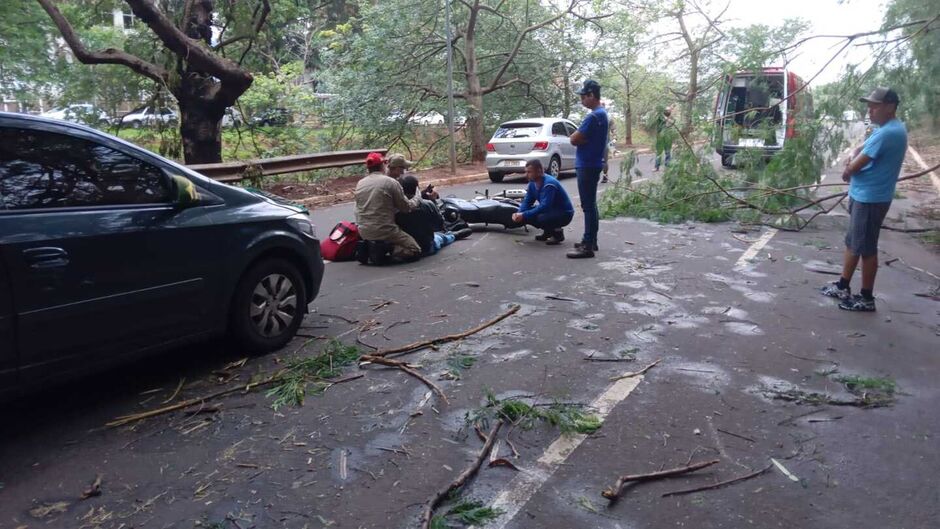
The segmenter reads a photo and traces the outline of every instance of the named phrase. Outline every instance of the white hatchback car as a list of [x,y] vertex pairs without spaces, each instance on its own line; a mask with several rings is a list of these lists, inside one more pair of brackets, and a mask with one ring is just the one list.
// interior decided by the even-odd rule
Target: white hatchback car
[[525,163],[529,160],[536,159],[540,160],[547,173],[557,177],[563,172],[574,172],[575,160],[575,148],[568,137],[578,129],[570,120],[558,118],[533,118],[505,122],[498,128],[487,145],[486,166],[491,182],[501,182],[507,173],[525,173]]

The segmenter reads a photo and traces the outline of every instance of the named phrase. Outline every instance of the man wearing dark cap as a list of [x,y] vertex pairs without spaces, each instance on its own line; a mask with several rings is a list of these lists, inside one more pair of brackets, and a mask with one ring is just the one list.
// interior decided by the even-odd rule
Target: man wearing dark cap
[[410,212],[418,206],[419,198],[408,199],[404,194],[401,183],[385,174],[386,161],[380,152],[372,152],[367,156],[366,163],[369,174],[358,182],[355,190],[356,216],[360,234],[365,241],[381,241],[391,246],[391,256],[400,261],[408,261],[420,256],[421,249],[414,239],[402,230],[395,222],[395,214],[399,212]]
[[582,122],[578,130],[571,135],[570,140],[571,144],[576,146],[576,167],[578,189],[582,208],[585,218],[585,229],[581,242],[575,244],[575,249],[566,255],[570,258],[592,258],[597,250],[597,237],[599,226],[599,214],[597,206],[597,187],[604,164],[604,157],[607,146],[608,126],[608,117],[606,111],[601,104],[601,87],[595,80],[585,80],[581,89],[577,92],[580,96],[582,105],[591,110]]
[[[840,299],[839,307],[844,310],[869,312],[876,311],[873,290],[878,265],[877,244],[882,223],[889,209],[907,147],[907,134],[904,124],[895,117],[900,98],[895,91],[889,88],[876,88],[866,97],[859,100],[867,103],[871,122],[879,126],[854,153],[846,165],[842,175],[842,180],[849,183],[849,204],[850,220],[846,236],[843,270],[839,280],[824,286],[820,291],[824,295]],[[862,283],[859,295],[851,295],[850,282],[860,259],[862,264]]]

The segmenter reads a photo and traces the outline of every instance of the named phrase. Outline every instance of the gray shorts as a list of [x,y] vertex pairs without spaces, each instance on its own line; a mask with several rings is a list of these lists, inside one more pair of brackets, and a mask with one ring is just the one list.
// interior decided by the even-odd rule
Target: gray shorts
[[854,201],[850,197],[848,208],[850,215],[850,222],[845,238],[845,245],[853,254],[865,257],[876,255],[878,240],[882,224],[890,207],[891,202],[867,203]]

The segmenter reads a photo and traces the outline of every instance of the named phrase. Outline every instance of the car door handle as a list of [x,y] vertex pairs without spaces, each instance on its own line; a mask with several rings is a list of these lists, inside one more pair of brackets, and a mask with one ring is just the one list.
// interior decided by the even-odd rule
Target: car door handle
[[40,270],[67,266],[69,262],[68,254],[64,249],[55,247],[39,247],[24,250],[23,255],[30,268]]

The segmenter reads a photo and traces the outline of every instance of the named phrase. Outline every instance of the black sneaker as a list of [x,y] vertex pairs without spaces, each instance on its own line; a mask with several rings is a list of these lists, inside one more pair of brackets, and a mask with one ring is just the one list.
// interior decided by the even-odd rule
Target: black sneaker
[[850,299],[852,296],[850,287],[843,289],[838,287],[838,282],[831,282],[820,288],[820,293],[825,296],[834,298],[845,301]]
[[[582,242],[579,242],[574,245],[576,249],[580,249],[584,247],[586,245]],[[593,245],[592,251],[599,251],[599,248],[596,242]]]
[[468,228],[464,228],[453,232],[456,240],[460,240],[469,237],[473,233],[472,229]]
[[566,257],[574,259],[593,258],[595,255],[593,251],[582,246],[576,246],[574,250],[567,253]]
[[557,245],[561,243],[565,240],[564,233],[562,229],[558,229],[553,232],[550,237],[546,242],[547,245]]
[[866,299],[862,296],[857,294],[846,299],[839,303],[839,308],[848,311],[871,312],[875,312],[876,310],[874,298],[870,299]]
[[551,238],[552,238],[553,233],[547,230],[543,230],[541,234],[535,236],[535,240],[538,241],[543,242],[547,241]]

